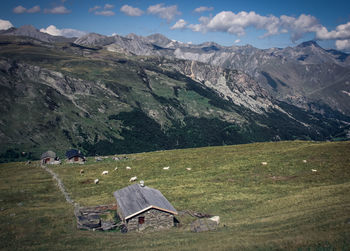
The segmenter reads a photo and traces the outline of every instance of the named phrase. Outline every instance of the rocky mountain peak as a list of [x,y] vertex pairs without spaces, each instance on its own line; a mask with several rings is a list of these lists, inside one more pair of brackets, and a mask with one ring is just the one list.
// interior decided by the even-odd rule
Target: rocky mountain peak
[[165,46],[169,44],[171,42],[172,42],[170,39],[161,34],[157,33],[155,34],[153,34],[146,37],[147,40],[151,43],[155,44],[159,46]]
[[296,47],[300,48],[304,48],[313,46],[319,48],[321,48],[315,40],[309,40],[311,41],[307,41],[303,42]]
[[138,39],[141,37],[139,36],[134,33],[129,33],[129,34],[125,36],[126,38],[133,39]]
[[104,46],[110,44],[114,42],[114,37],[110,37],[95,33],[89,33],[75,40],[74,43],[81,45],[90,46]]

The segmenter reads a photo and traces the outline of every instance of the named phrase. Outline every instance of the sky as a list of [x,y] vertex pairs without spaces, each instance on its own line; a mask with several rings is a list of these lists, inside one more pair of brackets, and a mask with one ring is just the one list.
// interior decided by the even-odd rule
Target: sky
[[53,35],[61,35],[69,37],[82,35],[92,32],[110,36],[114,34],[125,35],[132,33],[144,36],[156,33],[160,33],[171,39],[186,43],[198,44],[211,41],[226,46],[250,44],[258,48],[265,48],[294,46],[304,41],[315,40],[325,48],[332,48],[350,52],[350,0],[320,0],[316,1],[308,0],[259,0],[227,0],[223,1],[195,0],[164,1],[126,0],[0,0],[0,30],[31,24],[43,32]]

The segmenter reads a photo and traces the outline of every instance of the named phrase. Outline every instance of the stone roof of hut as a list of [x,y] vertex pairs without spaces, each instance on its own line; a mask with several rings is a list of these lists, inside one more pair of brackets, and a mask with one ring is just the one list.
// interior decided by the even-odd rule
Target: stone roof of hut
[[133,184],[122,189],[115,191],[114,195],[117,201],[118,206],[122,215],[121,216],[126,220],[151,208],[154,208],[160,210],[165,211],[172,214],[177,214],[176,210],[162,194],[160,191],[146,186],[142,186],[139,184]]
[[66,152],[66,156],[69,160],[70,159],[74,157],[80,157],[84,158],[83,154],[78,150],[74,149],[71,149]]
[[41,155],[41,159],[50,158],[56,158],[56,153],[50,150],[45,152]]

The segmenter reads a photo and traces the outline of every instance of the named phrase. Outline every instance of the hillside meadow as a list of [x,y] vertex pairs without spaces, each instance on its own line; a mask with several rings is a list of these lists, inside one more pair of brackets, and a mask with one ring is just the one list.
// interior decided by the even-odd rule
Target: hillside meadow
[[[179,216],[181,227],[159,232],[131,233],[123,234],[119,232],[97,232],[77,230],[72,206],[66,202],[51,176],[36,161],[26,166],[24,162],[0,164],[0,249],[5,250],[150,250],[329,250],[350,250],[350,142],[331,142],[285,141],[286,142],[258,143],[242,145],[198,148],[123,155],[129,159],[116,161],[110,157],[96,163],[94,158],[89,158],[85,165],[64,164],[50,168],[59,175],[72,198],[82,206],[90,206],[115,203],[112,192],[130,184],[130,177],[137,176],[139,180],[144,180],[146,185],[160,190],[177,210],[192,210],[220,216],[221,222],[217,231],[198,233],[191,233],[186,226],[191,219]],[[109,175],[101,176],[103,170],[109,170]],[[97,186],[92,182],[97,178],[101,180]],[[126,170],[125,166],[130,166],[132,170]],[[166,166],[170,166],[169,170],[162,170]],[[80,169],[84,169],[84,175],[80,174]],[[260,163],[267,162],[267,166]]]

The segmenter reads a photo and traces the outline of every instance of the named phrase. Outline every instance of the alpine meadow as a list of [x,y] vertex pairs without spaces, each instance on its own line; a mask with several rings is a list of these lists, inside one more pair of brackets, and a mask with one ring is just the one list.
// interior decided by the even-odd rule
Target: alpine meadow
[[324,1],[315,5],[305,1],[265,1],[248,0],[243,2],[217,1],[190,2],[167,0],[161,3],[154,1],[73,1],[15,0],[1,3],[0,20],[0,250],[350,250],[350,45],[350,4],[344,0]]

